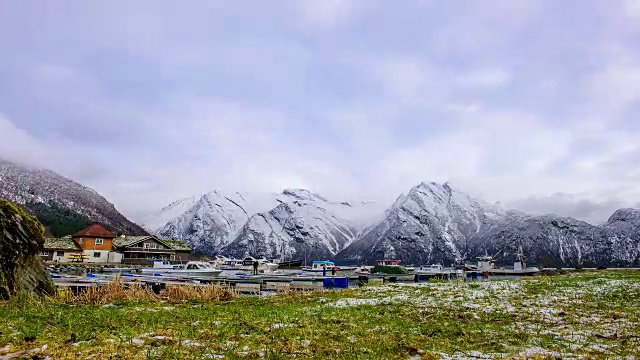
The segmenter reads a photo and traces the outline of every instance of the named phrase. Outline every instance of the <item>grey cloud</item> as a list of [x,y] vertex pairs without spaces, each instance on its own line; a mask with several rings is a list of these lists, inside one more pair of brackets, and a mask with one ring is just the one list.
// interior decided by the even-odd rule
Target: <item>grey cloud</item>
[[505,206],[527,213],[539,215],[550,213],[562,216],[572,217],[594,224],[600,224],[606,222],[616,209],[628,207],[640,207],[640,203],[628,200],[624,201],[615,199],[598,202],[586,199],[579,199],[572,195],[561,193],[547,196],[536,196],[505,203]]

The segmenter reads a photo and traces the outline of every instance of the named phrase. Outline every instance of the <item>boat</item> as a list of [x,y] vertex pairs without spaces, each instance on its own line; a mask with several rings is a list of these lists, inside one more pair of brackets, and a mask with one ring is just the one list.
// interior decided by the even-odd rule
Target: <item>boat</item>
[[377,265],[380,266],[401,266],[399,265],[401,261],[402,260],[397,260],[385,259],[383,260],[376,260]]
[[334,262],[326,260],[322,261],[313,261],[311,267],[304,267],[301,269],[305,272],[318,273],[331,274],[332,268],[337,268]]
[[514,263],[513,268],[496,268],[493,257],[487,256],[478,257],[478,264],[474,272],[479,272],[491,276],[525,276],[537,274],[540,270],[536,267],[527,267],[523,253],[521,248],[520,248],[517,255],[517,259]]
[[242,260],[242,263],[239,269],[247,271],[254,271],[254,262],[258,261],[258,272],[272,272],[276,270],[280,265],[272,262],[271,262],[264,258],[262,259],[257,259],[250,256]]
[[446,268],[439,264],[431,264],[433,265],[419,267],[413,270],[413,274],[417,276],[422,277],[433,278],[431,277],[440,278],[455,278],[464,276],[464,272],[462,270],[454,268]]
[[213,260],[209,261],[213,266],[222,270],[238,270],[241,268],[243,261],[237,259],[224,257],[224,256],[219,255]]
[[210,263],[202,261],[190,261],[183,266],[181,265],[174,265],[164,259],[163,261],[154,261],[154,267],[140,269],[140,272],[144,274],[165,274],[176,275],[199,276],[209,276],[214,277],[219,275],[223,271],[214,267]]
[[301,260],[280,261],[274,261],[274,263],[277,263],[281,268],[284,267],[301,267],[302,265],[303,260],[299,259]]
[[355,271],[354,269],[354,274],[359,275],[371,275],[371,270],[374,268],[371,266],[359,266],[361,267],[356,267]]

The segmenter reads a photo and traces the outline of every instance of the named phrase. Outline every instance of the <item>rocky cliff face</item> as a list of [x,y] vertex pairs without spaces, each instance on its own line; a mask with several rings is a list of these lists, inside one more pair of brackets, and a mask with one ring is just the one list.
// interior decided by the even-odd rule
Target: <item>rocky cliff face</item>
[[36,219],[28,215],[24,211],[8,201],[0,199],[0,299],[7,299],[21,293],[31,293],[39,295],[53,294],[55,290],[53,283],[45,269],[39,254],[44,242],[43,234],[44,228]]
[[[64,236],[79,230],[86,226],[92,221],[99,222],[113,232],[131,235],[147,235],[146,231],[126,218],[109,202],[95,191],[48,170],[33,168],[5,161],[0,159],[0,198],[5,198],[24,207],[37,216],[45,225],[53,227],[54,234],[58,236]],[[77,227],[69,226],[71,222],[77,222]],[[55,234],[57,227],[64,232]]]

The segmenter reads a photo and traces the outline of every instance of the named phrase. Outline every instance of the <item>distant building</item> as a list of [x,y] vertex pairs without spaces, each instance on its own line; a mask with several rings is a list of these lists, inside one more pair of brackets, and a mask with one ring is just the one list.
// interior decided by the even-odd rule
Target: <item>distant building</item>
[[40,254],[44,260],[58,262],[70,262],[74,259],[83,258],[90,263],[110,263],[147,264],[153,260],[168,260],[174,262],[185,262],[193,259],[190,249],[183,242],[170,240],[160,239],[155,236],[121,236],[117,237],[99,224],[95,223],[71,236],[63,238],[46,238],[43,249]]

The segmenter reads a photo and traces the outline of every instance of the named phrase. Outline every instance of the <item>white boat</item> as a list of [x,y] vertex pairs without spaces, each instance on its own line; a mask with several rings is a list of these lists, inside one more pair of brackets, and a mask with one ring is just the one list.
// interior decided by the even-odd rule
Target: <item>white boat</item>
[[360,266],[355,269],[354,272],[357,275],[371,275],[371,271],[373,268],[373,266]]
[[239,269],[246,271],[254,271],[254,262],[258,262],[258,272],[272,272],[277,269],[279,265],[275,263],[271,262],[266,259],[257,259],[250,256],[242,260],[242,263]]
[[237,259],[224,257],[224,256],[219,255],[213,260],[209,261],[213,266],[219,269],[224,270],[237,270],[241,268],[243,261]]
[[140,269],[140,273],[154,273],[176,275],[199,276],[209,276],[214,277],[219,275],[223,271],[213,267],[210,263],[201,261],[189,261],[185,266],[171,264],[167,261],[163,261],[161,262],[154,262],[154,267],[150,268],[144,268]]
[[445,268],[440,264],[433,264],[428,266],[422,266],[416,269],[412,272],[416,275],[431,276],[443,276],[455,274],[462,274],[463,271],[450,268]]
[[339,269],[335,264],[334,262],[326,260],[322,261],[313,261],[311,267],[304,267],[301,269],[305,272],[312,273],[323,273],[326,275],[331,275],[332,273],[332,269],[335,268],[339,271]]

